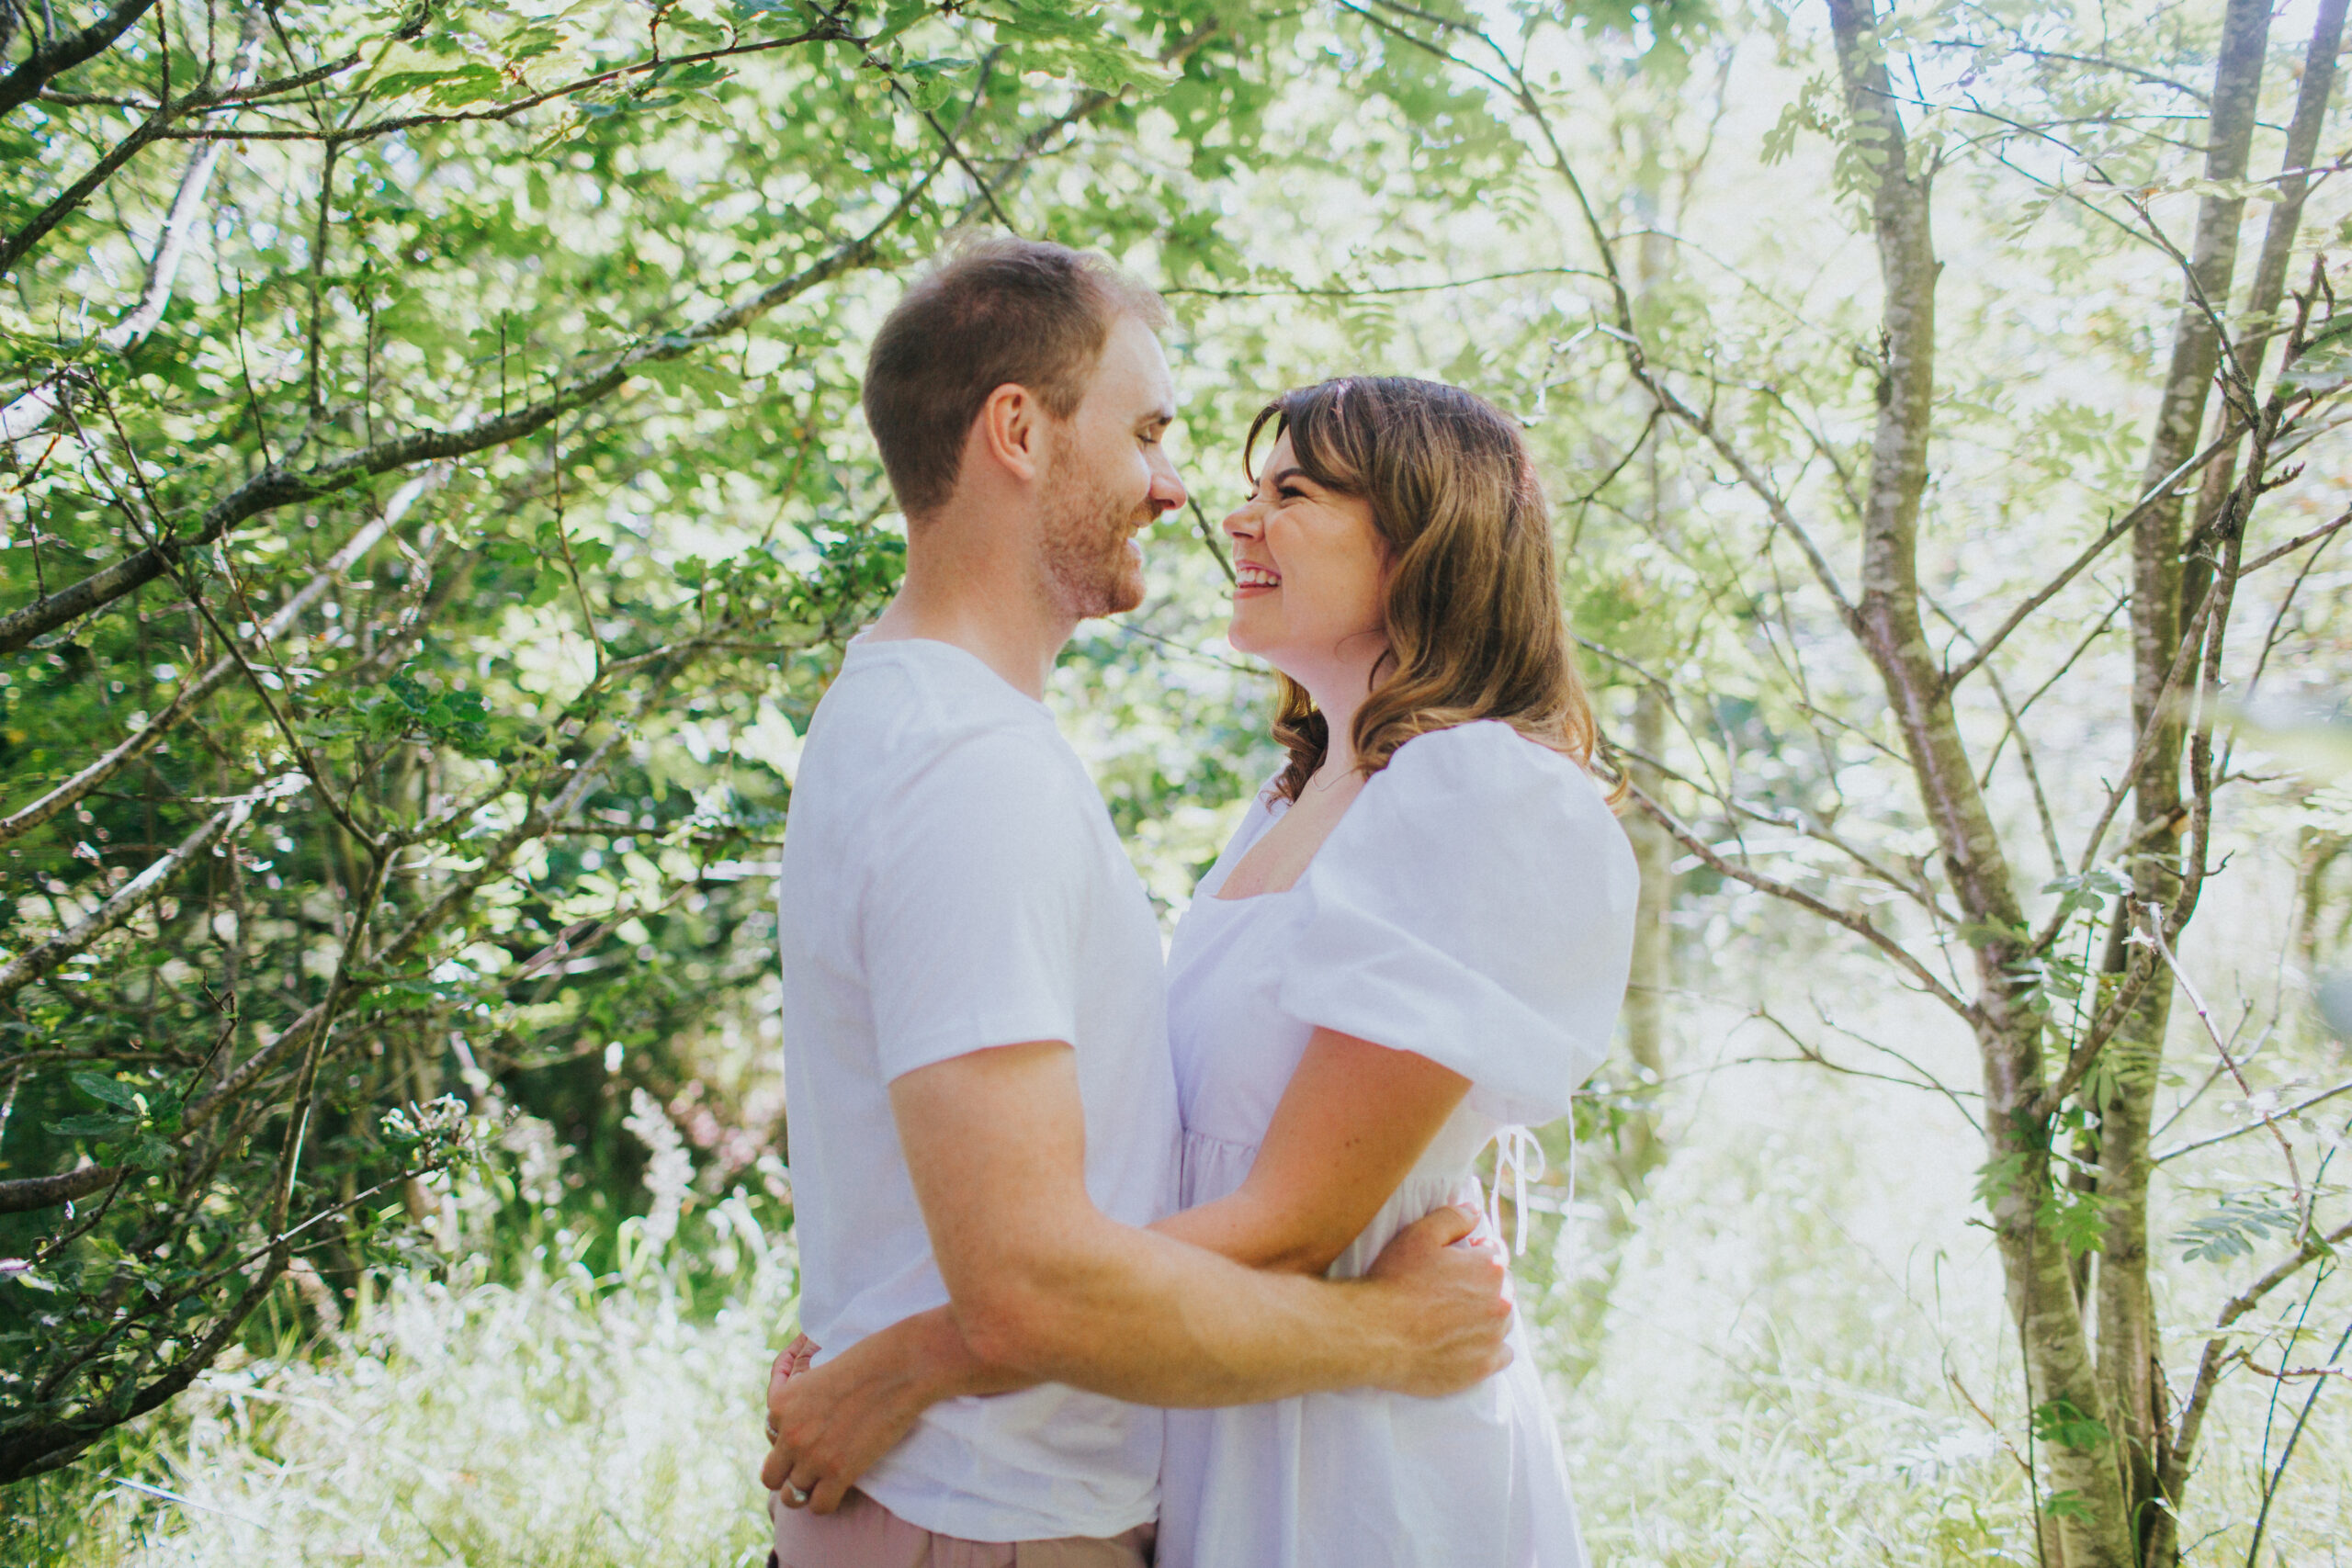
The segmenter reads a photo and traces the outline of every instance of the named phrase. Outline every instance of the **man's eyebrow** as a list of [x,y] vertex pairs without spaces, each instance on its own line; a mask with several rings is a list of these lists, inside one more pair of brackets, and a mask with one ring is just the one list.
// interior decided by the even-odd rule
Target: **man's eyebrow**
[[1164,425],[1172,424],[1180,415],[1172,406],[1161,405],[1143,414],[1139,423],[1148,424],[1154,423]]

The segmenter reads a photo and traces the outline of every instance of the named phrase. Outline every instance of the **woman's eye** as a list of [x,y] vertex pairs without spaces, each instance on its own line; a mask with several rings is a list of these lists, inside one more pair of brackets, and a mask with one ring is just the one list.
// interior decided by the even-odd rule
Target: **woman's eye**
[[1286,501],[1306,499],[1304,491],[1293,486],[1284,486],[1278,492],[1280,498]]

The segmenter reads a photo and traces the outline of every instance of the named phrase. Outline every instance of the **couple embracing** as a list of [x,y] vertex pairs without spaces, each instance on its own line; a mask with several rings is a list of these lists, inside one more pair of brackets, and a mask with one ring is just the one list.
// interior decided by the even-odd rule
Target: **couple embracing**
[[797,778],[780,885],[784,1026],[805,1334],[774,1369],[766,1466],[778,1568],[1571,1568],[1584,1561],[1564,1459],[1471,1169],[1486,1144],[1560,1114],[1606,1051],[1627,975],[1636,889],[1633,855],[1588,767],[1594,724],[1568,652],[1545,507],[1517,428],[1471,394],[1420,380],[1354,378],[1286,393],[1251,428],[1247,497],[1224,521],[1237,573],[1230,642],[1280,672],[1274,733],[1290,753],[1200,886],[1168,950],[1097,791],[1040,700],[1050,666],[1080,619],[1133,609],[1143,595],[1138,533],[1185,496],[1161,440],[1177,415],[1159,299],[1093,255],[1000,240],[957,251],[908,291],[872,344],[863,403],[909,529],[903,587],[846,658],[811,722]]

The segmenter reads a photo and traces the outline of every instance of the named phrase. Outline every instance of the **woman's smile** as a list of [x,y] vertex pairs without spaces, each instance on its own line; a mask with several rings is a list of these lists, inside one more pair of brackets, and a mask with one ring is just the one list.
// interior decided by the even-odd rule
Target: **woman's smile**
[[1312,478],[1300,465],[1289,434],[1279,436],[1261,474],[1251,477],[1252,491],[1223,523],[1234,547],[1233,620],[1227,635],[1232,646],[1306,683],[1360,691],[1369,688],[1369,671],[1384,648],[1383,581],[1386,552],[1368,500]]

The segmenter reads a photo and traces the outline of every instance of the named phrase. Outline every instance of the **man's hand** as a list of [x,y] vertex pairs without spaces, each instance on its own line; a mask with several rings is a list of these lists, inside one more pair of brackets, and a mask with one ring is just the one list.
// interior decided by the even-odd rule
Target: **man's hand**
[[1481,1217],[1464,1205],[1447,1205],[1399,1231],[1368,1269],[1364,1278],[1388,1295],[1397,1313],[1409,1351],[1377,1385],[1394,1392],[1428,1398],[1453,1393],[1498,1372],[1510,1364],[1513,1354],[1505,1341],[1513,1312],[1506,1292],[1508,1272],[1493,1242],[1467,1240]]

